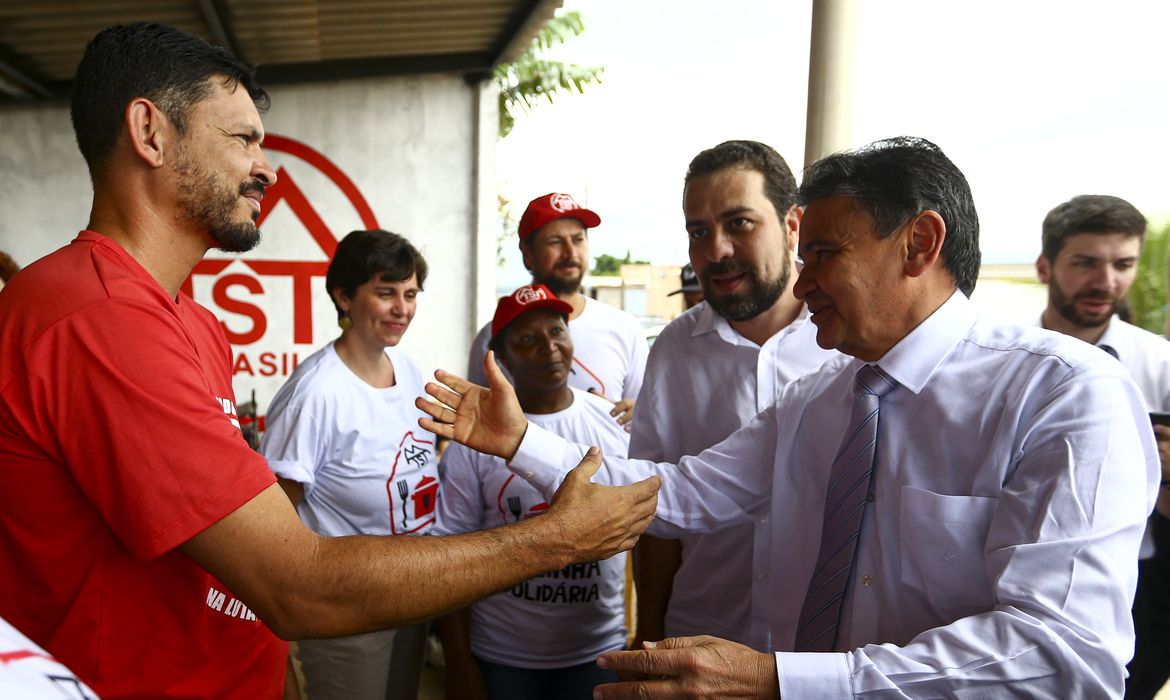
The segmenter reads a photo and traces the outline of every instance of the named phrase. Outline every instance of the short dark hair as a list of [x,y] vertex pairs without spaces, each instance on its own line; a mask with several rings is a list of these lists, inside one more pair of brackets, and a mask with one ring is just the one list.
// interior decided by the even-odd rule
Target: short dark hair
[[243,86],[261,111],[268,107],[268,96],[256,81],[254,70],[224,50],[176,28],[161,24],[143,22],[114,26],[99,32],[89,43],[78,66],[72,94],[71,117],[79,147],[93,177],[103,174],[108,165],[128,103],[139,97],[151,100],[175,125],[180,134],[186,131],[190,107],[213,94],[213,78],[221,78],[225,87]]
[[334,290],[340,289],[346,296],[352,298],[356,293],[358,288],[376,277],[383,281],[396,282],[408,280],[412,275],[416,276],[419,288],[423,289],[428,270],[427,263],[419,251],[404,237],[395,233],[379,229],[352,231],[339,242],[326,274],[325,286],[337,310],[339,319],[345,315],[333,297]]
[[795,177],[784,158],[770,146],[759,142],[747,140],[730,140],[701,152],[691,160],[684,181],[684,190],[693,178],[708,175],[731,168],[759,171],[764,177],[764,193],[774,206],[777,215],[782,223],[788,211],[797,201],[797,187]]
[[925,139],[914,137],[898,137],[875,142],[854,151],[836,153],[814,163],[805,170],[798,199],[803,206],[817,199],[835,196],[849,196],[875,220],[880,238],[886,238],[919,213],[928,210],[936,211],[945,223],[946,235],[941,252],[944,265],[960,291],[969,297],[974,289],[981,264],[978,217],[966,178],[938,146]]
[[1046,215],[1042,225],[1042,253],[1050,261],[1054,261],[1069,236],[1085,233],[1120,233],[1144,238],[1148,224],[1145,216],[1126,200],[1110,195],[1079,195],[1057,206]]

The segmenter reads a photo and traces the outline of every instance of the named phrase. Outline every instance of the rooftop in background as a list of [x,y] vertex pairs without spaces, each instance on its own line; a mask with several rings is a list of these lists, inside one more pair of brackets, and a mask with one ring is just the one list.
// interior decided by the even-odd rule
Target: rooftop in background
[[448,72],[482,75],[519,55],[563,0],[283,0],[279,3],[238,0],[99,0],[85,3],[67,0],[0,0],[0,104],[67,97],[75,70],[85,46],[98,31],[112,25],[146,20],[169,24],[226,48],[245,62],[258,65],[262,84],[319,81],[385,75]]

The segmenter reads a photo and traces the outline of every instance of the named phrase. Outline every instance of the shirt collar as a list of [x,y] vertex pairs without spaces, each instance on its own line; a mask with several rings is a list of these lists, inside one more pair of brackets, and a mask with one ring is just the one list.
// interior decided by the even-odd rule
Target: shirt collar
[[1125,341],[1118,329],[1121,325],[1121,321],[1116,314],[1109,321],[1105,331],[1095,344],[1098,346],[1107,345],[1112,347],[1116,351],[1120,351],[1120,346],[1125,346]]
[[[731,345],[738,346],[749,346],[759,349],[761,346],[743,336],[731,326],[727,319],[715,312],[708,303],[704,302],[698,307],[698,317],[691,333],[692,338],[712,332],[717,333],[721,340]],[[791,332],[808,321],[809,313],[806,305],[801,304],[800,313],[792,322],[772,335],[766,343],[786,333]]]
[[967,335],[978,316],[977,308],[957,289],[947,301],[890,349],[876,364],[898,383],[918,395],[954,347]]

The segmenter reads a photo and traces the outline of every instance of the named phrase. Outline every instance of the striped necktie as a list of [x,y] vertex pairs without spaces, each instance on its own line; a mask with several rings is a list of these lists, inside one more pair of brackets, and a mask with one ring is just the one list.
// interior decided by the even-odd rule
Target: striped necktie
[[896,386],[895,382],[874,365],[864,365],[856,374],[851,419],[841,446],[833,463],[826,492],[820,551],[802,609],[796,635],[795,651],[827,652],[835,649],[839,622],[848,583],[851,579],[863,517],[871,482],[877,438],[880,398]]

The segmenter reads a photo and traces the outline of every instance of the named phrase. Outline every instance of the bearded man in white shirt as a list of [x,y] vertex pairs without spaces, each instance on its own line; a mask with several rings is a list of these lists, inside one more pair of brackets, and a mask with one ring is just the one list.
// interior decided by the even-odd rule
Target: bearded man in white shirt
[[[683,205],[691,265],[701,285],[704,300],[664,328],[651,349],[630,444],[630,457],[672,463],[719,443],[773,403],[782,386],[817,369],[838,352],[820,348],[805,306],[791,291],[796,278],[795,253],[802,210],[796,204],[796,180],[782,156],[765,144],[737,139],[700,152],[690,163],[684,182]],[[715,635],[765,651],[770,649],[767,571],[768,525],[766,515],[755,523],[738,525],[712,533],[683,535],[677,541],[644,536],[634,550],[638,593],[637,641],[656,641],[668,636]]]
[[[1035,264],[1040,280],[1048,285],[1049,299],[1041,318],[1042,326],[1096,345],[1116,357],[1129,372],[1151,412],[1170,412],[1170,341],[1124,321],[1116,315],[1134,281],[1146,231],[1147,220],[1130,202],[1108,195],[1080,195],[1050,210],[1042,224],[1042,251]],[[1164,488],[1159,491],[1157,507],[1149,519],[1140,554],[1138,586],[1133,608],[1137,645],[1126,682],[1126,699],[1152,699],[1170,676],[1170,565],[1170,492]],[[1170,426],[1154,424],[1153,428],[1159,448],[1164,485],[1170,477]]]
[[[546,286],[560,299],[574,307],[568,325],[576,346],[569,386],[606,398],[614,405],[611,415],[628,430],[634,415],[634,404],[642,384],[648,349],[640,324],[631,314],[588,297],[581,293],[582,282],[589,265],[588,230],[602,223],[599,214],[580,205],[567,193],[549,193],[529,202],[518,226],[519,246],[525,266],[532,274],[532,283]],[[468,377],[481,385],[487,382],[482,368],[491,335],[491,323],[484,326],[473,340],[469,356]]]
[[[979,270],[978,220],[965,177],[935,144],[904,136],[826,158],[807,169],[800,189],[802,269],[793,291],[810,309],[819,345],[846,353],[782,389],[776,403],[726,440],[677,466],[605,456],[600,477],[616,484],[658,472],[664,481],[652,530],[658,536],[714,529],[768,514],[770,529],[771,634],[775,648],[799,650],[770,654],[712,637],[673,638],[644,650],[603,654],[599,666],[659,677],[642,683],[598,687],[597,698],[734,696],[763,698],[938,697],[1118,698],[1122,694],[1125,663],[1134,649],[1130,611],[1145,513],[1152,508],[1160,468],[1152,431],[1137,428],[1146,406],[1122,367],[1094,348],[1058,334],[987,321],[968,300]],[[547,494],[586,451],[526,422],[510,388],[492,364],[488,390],[443,372],[426,390],[441,403],[419,402],[432,418],[422,426],[509,461],[509,468]],[[830,583],[844,588],[820,604]],[[821,565],[845,553],[841,567]]]

